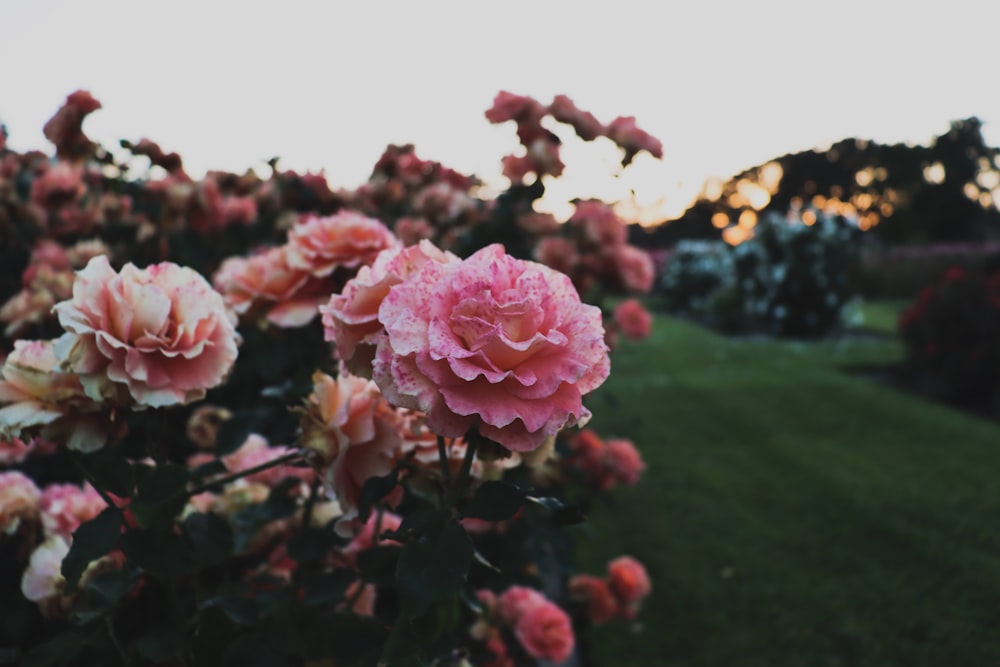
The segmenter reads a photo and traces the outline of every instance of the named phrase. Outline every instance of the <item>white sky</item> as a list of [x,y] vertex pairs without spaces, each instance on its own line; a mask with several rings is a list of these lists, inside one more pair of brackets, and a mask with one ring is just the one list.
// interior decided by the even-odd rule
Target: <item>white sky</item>
[[40,129],[70,91],[88,88],[104,105],[84,125],[88,135],[111,148],[121,138],[148,137],[181,155],[193,176],[212,168],[240,171],[280,154],[284,168],[325,170],[331,186],[355,187],[365,180],[386,143],[415,143],[419,154],[501,185],[499,159],[517,146],[513,126],[490,126],[482,115],[500,89],[536,96],[543,103],[564,92],[604,122],[627,114],[664,143],[664,161],[641,159],[615,179],[618,154],[607,143],[566,145],[566,176],[550,188],[551,206],[576,196],[625,197],[632,188],[640,205],[657,204],[665,216],[680,214],[708,176],[726,177],[780,154],[822,146],[847,136],[922,143],[947,129],[949,121],[977,114],[984,121],[987,142],[1000,146],[1000,73],[996,36],[1000,21],[1000,0],[905,3],[898,0],[844,0],[834,3],[805,0],[560,2],[547,0],[351,2],[109,1],[35,0],[0,4],[0,117],[7,123],[12,148],[51,150]]

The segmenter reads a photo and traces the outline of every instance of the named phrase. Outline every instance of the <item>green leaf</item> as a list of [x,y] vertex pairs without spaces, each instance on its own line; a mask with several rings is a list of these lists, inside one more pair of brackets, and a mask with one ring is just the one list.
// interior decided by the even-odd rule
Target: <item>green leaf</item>
[[87,613],[100,615],[111,611],[127,593],[133,589],[138,579],[138,572],[133,568],[127,567],[120,570],[113,570],[102,572],[89,579],[85,591],[85,596],[87,603]]
[[330,528],[307,528],[299,531],[290,539],[287,545],[288,555],[300,564],[316,562],[325,558],[337,545],[339,541],[336,535]]
[[121,547],[128,560],[144,571],[156,576],[165,577],[176,576],[192,568],[195,564],[191,550],[182,537],[167,529],[154,530],[148,529],[131,529],[121,538]]
[[379,546],[360,551],[357,555],[356,562],[362,578],[366,581],[381,587],[395,587],[396,575],[402,549],[397,546]]
[[225,560],[233,553],[234,545],[234,538],[232,530],[228,521],[215,513],[193,513],[184,520],[184,530],[190,544],[194,560],[199,566],[204,567],[215,565]]
[[397,579],[401,604],[410,617],[420,616],[434,603],[448,598],[458,593],[465,584],[467,575],[473,561],[473,545],[465,530],[453,520],[429,531],[421,538],[408,544],[402,549],[397,570]]
[[61,566],[61,572],[66,581],[65,592],[69,594],[76,591],[80,577],[91,562],[105,555],[115,547],[121,535],[122,513],[118,508],[108,507],[92,520],[80,525],[74,533],[72,544]]
[[130,497],[134,490],[135,480],[131,465],[117,448],[107,447],[87,457],[87,467],[99,487],[117,496],[124,498]]
[[481,519],[487,521],[501,521],[512,518],[522,506],[526,496],[525,492],[512,484],[502,481],[488,481],[479,486],[473,497],[460,513],[462,517]]
[[394,470],[387,475],[379,477],[373,477],[366,480],[362,488],[358,505],[358,510],[359,518],[363,521],[367,521],[372,508],[376,502],[388,495],[395,488],[398,481],[398,470]]
[[228,594],[211,598],[205,601],[200,605],[202,609],[219,608],[229,620],[238,625],[251,626],[258,622],[258,603],[253,598],[232,594]]
[[146,477],[139,484],[137,493],[130,506],[137,521],[143,527],[163,526],[171,523],[187,502],[186,486],[190,479],[190,474],[185,468],[172,464],[165,464],[152,469]]
[[87,635],[80,631],[70,631],[61,633],[49,640],[35,647],[26,654],[20,664],[21,667],[55,667],[69,664],[80,658],[80,647],[87,641]]
[[162,624],[148,629],[128,646],[143,658],[154,663],[159,663],[169,658],[181,655],[184,649],[184,636],[174,628]]

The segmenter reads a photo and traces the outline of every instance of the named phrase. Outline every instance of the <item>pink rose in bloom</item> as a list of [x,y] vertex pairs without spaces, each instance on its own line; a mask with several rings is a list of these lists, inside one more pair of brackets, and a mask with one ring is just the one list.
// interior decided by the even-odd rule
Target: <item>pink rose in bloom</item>
[[574,213],[568,222],[581,228],[586,239],[596,247],[602,249],[616,248],[625,244],[627,240],[627,228],[610,205],[598,200],[584,200],[576,203]]
[[371,266],[363,266],[354,278],[347,283],[341,293],[333,295],[326,306],[320,308],[326,340],[335,342],[337,354],[351,372],[359,376],[370,377],[372,361],[376,344],[384,330],[378,319],[378,312],[383,300],[393,286],[398,284],[429,262],[456,263],[460,260],[452,253],[441,250],[428,241],[423,241],[418,244],[404,249],[397,246],[386,250],[379,254]]
[[557,177],[563,173],[565,166],[560,157],[558,144],[547,138],[542,137],[534,140],[529,144],[527,156],[533,166],[533,170],[538,176],[549,175]]
[[71,449],[87,452],[96,450],[104,445],[111,430],[115,428],[104,404],[93,400],[87,394],[77,374],[59,372],[59,363],[54,353],[54,341],[39,341],[19,340],[14,343],[15,349],[7,358],[0,373],[0,438],[26,437],[37,434],[46,439],[63,443]]
[[570,98],[565,95],[556,95],[548,110],[556,120],[572,126],[580,138],[586,141],[591,141],[604,134],[605,127],[589,112],[580,110]]
[[16,532],[22,520],[34,518],[38,515],[41,492],[31,479],[19,471],[0,472],[0,534],[12,534]]
[[21,462],[30,454],[33,448],[34,440],[27,443],[18,438],[13,438],[9,440],[0,440],[0,465],[7,466],[13,465]]
[[624,615],[628,618],[633,618],[637,613],[642,602],[651,592],[651,582],[643,565],[635,559],[629,556],[622,556],[608,563],[608,579],[609,587],[622,605]]
[[569,278],[542,265],[507,256],[502,246],[492,244],[459,263],[428,262],[406,280],[390,289],[379,310],[379,320],[385,325],[386,335],[378,341],[372,376],[393,405],[426,412],[429,429],[446,437],[463,437],[471,428],[515,452],[536,449],[562,428],[587,421],[591,413],[582,405],[582,396],[602,384],[611,369],[599,309],[582,303]]
[[213,277],[213,284],[222,295],[225,303],[239,315],[252,317],[259,309],[266,321],[276,326],[288,328],[304,326],[315,318],[318,306],[328,299],[330,289],[327,283],[311,277],[307,271],[290,266],[288,245],[266,250],[249,258],[232,257],[225,260]]
[[613,312],[614,320],[626,337],[635,340],[642,340],[649,336],[652,330],[652,317],[637,299],[626,299],[616,306]]
[[342,372],[336,379],[317,371],[313,376],[314,391],[308,398],[301,424],[303,446],[315,452],[327,490],[333,493],[343,509],[345,518],[349,520],[357,515],[357,506],[364,483],[371,477],[387,475],[394,467],[401,440],[398,431],[398,417],[383,397],[374,382]]
[[508,588],[497,598],[496,612],[500,621],[507,625],[516,625],[521,617],[532,608],[545,604],[547,600],[543,594],[536,590],[528,587],[515,585]]
[[[365,524],[344,549],[345,553],[352,554],[378,546],[384,546],[399,545],[397,541],[389,539],[378,539],[383,532],[398,530],[402,522],[402,518],[396,514],[387,511],[382,513],[381,521],[377,512],[373,512]],[[376,535],[376,526],[379,522],[379,529]]]
[[21,591],[25,598],[42,606],[44,611],[54,611],[52,601],[61,598],[65,580],[61,573],[61,565],[69,550],[69,545],[66,539],[57,534],[49,537],[32,552],[28,566],[22,576]]
[[663,152],[662,143],[657,139],[637,126],[635,117],[616,117],[607,127],[605,135],[626,151],[622,161],[622,166],[627,166],[639,151],[645,150],[656,158],[663,158]]
[[605,447],[605,459],[618,482],[627,485],[633,485],[637,483],[645,470],[646,466],[641,457],[640,453],[631,440],[625,439],[609,439]]
[[[223,463],[229,472],[236,473],[256,467],[287,455],[295,451],[291,447],[279,446],[271,446],[265,437],[253,432],[238,449],[222,458]],[[307,468],[300,468],[288,465],[280,465],[254,474],[244,478],[252,482],[257,482],[270,486],[274,486],[287,477],[292,476],[300,478],[307,482],[313,479],[314,474],[312,470]]]
[[93,259],[77,275],[72,298],[55,306],[60,323],[67,332],[55,345],[56,356],[81,376],[84,388],[91,397],[97,399],[110,394],[109,383],[123,385],[138,405],[158,407],[187,403],[204,397],[206,390],[222,383],[235,362],[239,337],[235,330],[236,318],[203,277],[191,269],[164,262],[141,270],[129,263],[117,274],[111,267],[105,255]]
[[74,531],[82,524],[96,517],[107,505],[98,492],[89,483],[82,487],[72,484],[53,484],[46,487],[42,492],[39,503],[43,525],[47,535],[57,535],[69,541]]
[[576,271],[580,258],[575,244],[568,239],[560,236],[549,236],[540,240],[535,248],[534,254],[537,261],[559,272],[571,275]]
[[606,581],[595,576],[583,574],[572,577],[568,585],[571,598],[585,602],[587,611],[587,618],[595,625],[600,625],[606,623],[616,617],[619,611],[618,601],[612,593]]
[[655,266],[649,253],[642,249],[631,245],[620,245],[615,252],[615,259],[622,284],[627,291],[639,293],[645,293],[651,290],[655,276]]
[[398,220],[395,225],[394,231],[402,244],[406,247],[414,246],[422,240],[429,239],[434,235],[434,229],[426,219],[422,218],[412,218],[406,217]]
[[573,651],[575,639],[569,617],[561,608],[546,599],[540,604],[526,608],[514,627],[514,632],[519,642],[528,654],[537,659],[550,661],[558,664],[568,659]]
[[86,187],[83,182],[83,168],[65,161],[59,161],[53,165],[43,174],[35,179],[31,187],[31,202],[46,208],[54,208],[77,201],[86,193]]
[[492,107],[484,113],[490,123],[497,124],[511,120],[522,122],[539,122],[544,115],[546,110],[538,101],[531,97],[518,95],[505,91],[500,91],[495,98]]
[[359,266],[372,263],[380,251],[399,245],[399,241],[385,225],[379,221],[351,211],[343,211],[332,216],[322,217],[312,217],[298,224],[289,231],[289,264],[293,267],[305,270],[317,277],[326,277],[338,267],[355,268]]

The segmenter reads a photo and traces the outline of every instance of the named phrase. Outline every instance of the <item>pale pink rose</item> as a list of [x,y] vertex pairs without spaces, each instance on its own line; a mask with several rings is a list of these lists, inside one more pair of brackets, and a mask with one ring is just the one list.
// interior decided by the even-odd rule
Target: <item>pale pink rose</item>
[[490,123],[496,124],[512,120],[520,122],[539,122],[546,112],[545,107],[532,97],[518,95],[505,91],[500,91],[496,96],[490,109],[485,112],[485,116]]
[[118,274],[111,267],[106,256],[94,257],[77,275],[72,299],[55,305],[60,323],[67,332],[57,343],[55,349],[57,357],[72,370],[80,374],[84,388],[95,400],[109,394],[108,383],[124,385],[135,402],[142,406],[160,407],[186,403],[203,398],[207,390],[222,384],[236,360],[239,337],[235,330],[236,318],[204,278],[195,271],[167,262],[139,269],[129,262]]
[[615,260],[622,285],[627,291],[639,293],[649,292],[652,288],[655,277],[655,267],[652,257],[643,249],[630,245],[620,245],[615,252]]
[[620,146],[626,152],[621,164],[627,166],[638,152],[645,150],[656,158],[663,158],[663,144],[657,139],[637,126],[635,117],[619,117],[610,122],[606,129],[606,136]]
[[613,474],[618,482],[627,485],[633,485],[638,482],[646,468],[639,451],[631,440],[618,438],[607,440],[605,451],[605,458]]
[[86,193],[86,187],[83,182],[83,171],[82,167],[63,161],[58,161],[43,174],[35,179],[31,188],[31,201],[40,206],[48,208],[57,208],[64,205],[76,202]]
[[542,604],[526,609],[515,625],[514,632],[519,642],[528,654],[537,659],[550,661],[558,664],[568,660],[576,642],[569,617],[561,608],[548,600],[544,600]]
[[434,229],[426,219],[422,218],[414,218],[406,217],[398,220],[394,227],[394,231],[402,244],[407,247],[413,246],[417,244],[422,240],[429,239],[434,235]]
[[531,609],[546,604],[547,600],[541,592],[528,587],[516,585],[508,588],[497,598],[496,612],[501,623],[513,626],[517,624],[521,617]]
[[637,613],[642,602],[651,592],[651,583],[647,571],[640,562],[629,556],[622,556],[611,561],[608,565],[608,582],[611,590],[622,605],[624,615],[628,618],[634,617]]
[[[441,470],[438,436],[427,427],[426,416],[420,412],[401,408],[397,410],[400,417],[400,433],[402,437],[400,455],[409,459],[413,464],[436,474]],[[445,451],[451,472],[457,476],[460,471],[467,449],[467,444],[464,438],[445,438]],[[475,461],[470,472],[474,478],[481,475],[482,462]]]
[[32,552],[28,566],[22,575],[21,588],[22,593],[27,599],[40,605],[46,611],[51,609],[53,605],[49,604],[55,600],[61,598],[65,580],[61,573],[61,565],[63,560],[69,552],[69,544],[66,539],[58,535],[50,536]]
[[[381,514],[381,519],[377,512],[373,512],[365,524],[344,549],[345,554],[354,554],[378,546],[385,546],[400,545],[396,540],[379,538],[384,532],[398,530],[403,520],[399,515],[386,511]],[[379,531],[376,535],[376,524],[379,524]]]
[[605,128],[590,112],[580,110],[570,98],[565,95],[556,95],[548,110],[556,120],[571,125],[582,140],[591,141],[604,134]]
[[41,492],[32,480],[21,472],[13,471],[0,472],[0,533],[12,534],[16,532],[22,520],[31,519],[38,515]]
[[605,580],[589,575],[584,574],[571,577],[568,585],[570,597],[585,604],[587,612],[587,618],[593,625],[600,625],[606,623],[616,617],[619,612],[619,604]]
[[[271,446],[265,437],[253,432],[238,449],[227,455],[222,457],[222,461],[228,471],[232,473],[242,472],[285,456],[296,450],[283,446]],[[279,465],[248,476],[244,479],[270,486],[274,486],[287,477],[292,476],[308,481],[312,480],[314,473],[311,469],[284,465]]]
[[584,200],[576,203],[574,213],[569,220],[569,224],[578,226],[589,243],[602,250],[612,249],[625,244],[627,240],[627,228],[610,205],[598,200]]
[[382,250],[399,245],[399,241],[385,225],[379,221],[351,211],[343,211],[331,216],[309,218],[289,230],[289,264],[293,267],[305,270],[315,277],[327,277],[338,267],[354,268],[371,263]]
[[647,338],[652,330],[652,317],[639,301],[635,299],[626,299],[616,306],[613,312],[615,322],[627,338],[634,340],[641,340]]
[[259,315],[275,326],[284,327],[298,327],[306,325],[315,318],[318,306],[328,298],[330,288],[326,282],[312,277],[307,271],[292,267],[289,262],[289,249],[287,245],[268,249],[248,258],[232,257],[225,260],[213,277],[213,284],[222,295],[225,303],[241,316],[253,318]]
[[[86,239],[78,242],[64,252],[69,265],[74,268],[82,268],[93,258],[100,255],[108,255],[110,252],[108,247],[100,239]],[[64,268],[60,266],[57,268]]]
[[77,374],[61,372],[54,351],[54,341],[17,340],[13,352],[6,358],[0,376],[0,438],[28,437],[38,435],[49,441],[61,442],[71,449],[88,452],[101,448],[111,433],[121,426],[110,419],[107,406],[90,398]]
[[248,225],[252,223],[256,220],[258,212],[256,202],[252,197],[238,196],[227,196],[222,199],[221,208],[221,214],[225,224],[233,224]]
[[534,252],[535,260],[557,271],[571,275],[577,270],[580,258],[575,244],[568,239],[558,236],[548,236],[540,240],[536,246]]
[[363,485],[370,477],[387,475],[394,467],[401,440],[398,431],[398,417],[382,396],[374,382],[342,372],[336,379],[317,371],[313,376],[314,390],[307,400],[301,424],[301,444],[313,451],[318,459],[317,463],[322,472],[326,489],[336,497],[348,521],[357,515],[357,507]]
[[513,258],[499,245],[491,245],[459,263],[428,262],[406,280],[390,289],[378,312],[387,334],[378,341],[372,376],[393,405],[426,412],[429,429],[446,437],[462,437],[471,429],[515,452],[536,449],[562,428],[587,421],[591,413],[582,405],[582,396],[599,386],[607,377],[610,365],[599,308],[582,303],[569,278],[542,265]]
[[69,540],[76,529],[83,523],[90,521],[106,508],[107,504],[89,483],[82,487],[72,484],[53,484],[46,487],[42,492],[39,503],[43,525],[47,535],[57,535]]
[[0,465],[5,466],[13,465],[21,462],[32,452],[34,444],[34,440],[30,440],[27,444],[19,438],[12,438],[9,440],[4,440],[0,439]]
[[382,301],[392,288],[417,271],[427,262],[456,263],[460,260],[451,253],[440,250],[429,241],[422,241],[416,245],[405,249],[398,247],[388,249],[379,254],[371,266],[363,266],[354,278],[347,283],[340,294],[334,294],[327,305],[319,309],[322,314],[326,340],[335,342],[337,355],[352,373],[366,377],[371,377],[371,365],[376,344],[384,330],[377,317]]

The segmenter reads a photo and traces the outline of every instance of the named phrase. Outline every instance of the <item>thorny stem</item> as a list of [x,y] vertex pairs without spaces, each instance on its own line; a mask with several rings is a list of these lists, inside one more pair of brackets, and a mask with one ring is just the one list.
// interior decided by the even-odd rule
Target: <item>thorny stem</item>
[[187,491],[186,495],[191,496],[223,486],[232,482],[278,466],[295,462],[302,459],[302,452],[293,452],[251,468],[219,478],[196,487]]

